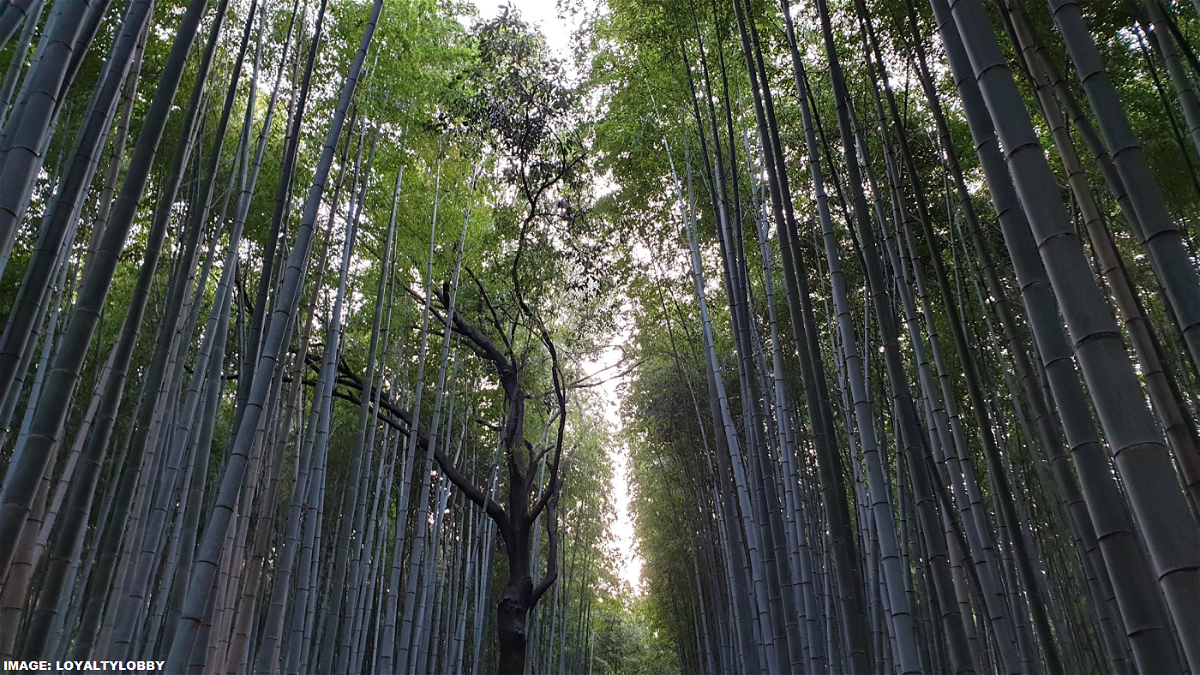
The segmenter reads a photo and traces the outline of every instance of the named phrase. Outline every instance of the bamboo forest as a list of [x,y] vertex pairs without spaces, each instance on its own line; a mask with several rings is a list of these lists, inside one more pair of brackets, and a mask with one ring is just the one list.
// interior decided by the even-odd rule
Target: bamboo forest
[[0,658],[6,671],[288,675],[872,675],[1200,675],[1200,0],[0,0]]

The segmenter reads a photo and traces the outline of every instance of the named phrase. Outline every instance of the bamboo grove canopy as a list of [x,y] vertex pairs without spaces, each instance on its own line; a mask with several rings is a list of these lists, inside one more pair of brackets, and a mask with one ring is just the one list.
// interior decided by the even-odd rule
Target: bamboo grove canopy
[[0,604],[0,657],[6,664],[156,661],[166,673],[742,674],[821,673],[1200,673],[1200,271],[1193,238],[1200,202],[1200,0],[993,0],[559,0],[559,23],[538,28],[507,4],[494,11],[457,0],[0,0]]

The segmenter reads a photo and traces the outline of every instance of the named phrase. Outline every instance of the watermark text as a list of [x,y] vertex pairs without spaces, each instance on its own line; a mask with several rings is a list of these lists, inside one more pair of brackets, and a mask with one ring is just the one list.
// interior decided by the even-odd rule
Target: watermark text
[[4,671],[48,671],[61,672],[84,671],[161,671],[166,661],[112,661],[96,660],[74,661],[16,661],[4,660]]

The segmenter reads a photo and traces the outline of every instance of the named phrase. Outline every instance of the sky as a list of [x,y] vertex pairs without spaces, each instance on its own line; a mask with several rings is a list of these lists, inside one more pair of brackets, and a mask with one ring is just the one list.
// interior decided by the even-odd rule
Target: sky
[[[614,444],[607,452],[614,469],[614,490],[616,521],[610,525],[610,533],[615,540],[616,550],[621,559],[617,561],[618,573],[637,592],[641,591],[641,570],[643,561],[635,546],[632,518],[629,509],[629,474],[628,449]],[[510,4],[520,11],[523,20],[538,27],[547,40],[548,47],[559,58],[570,63],[570,38],[577,25],[559,16],[555,0],[510,0],[506,3],[496,0],[472,0],[480,12],[480,18],[486,20],[496,16],[504,4]],[[619,342],[600,354],[596,359],[583,364],[586,374],[597,376],[588,380],[607,380],[595,389],[604,403],[605,420],[613,432],[620,431],[621,425],[618,388],[622,379],[610,379],[620,368],[615,366],[622,356],[620,345],[629,337],[621,335]]]
[[509,4],[519,10],[524,21],[536,25],[547,39],[547,44],[554,53],[565,61],[569,58],[569,39],[574,26],[559,17],[556,0],[510,0],[506,2],[502,0],[473,0],[483,20],[497,16],[502,5]]

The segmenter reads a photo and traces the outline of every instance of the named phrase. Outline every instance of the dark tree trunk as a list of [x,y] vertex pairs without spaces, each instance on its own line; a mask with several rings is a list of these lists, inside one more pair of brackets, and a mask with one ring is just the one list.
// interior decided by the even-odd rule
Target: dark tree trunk
[[530,529],[524,526],[521,531],[505,537],[510,573],[509,579],[501,596],[497,610],[497,635],[499,651],[498,675],[521,675],[525,671],[526,650],[528,637],[527,628],[528,616],[532,606],[533,585],[529,561],[530,549]]

